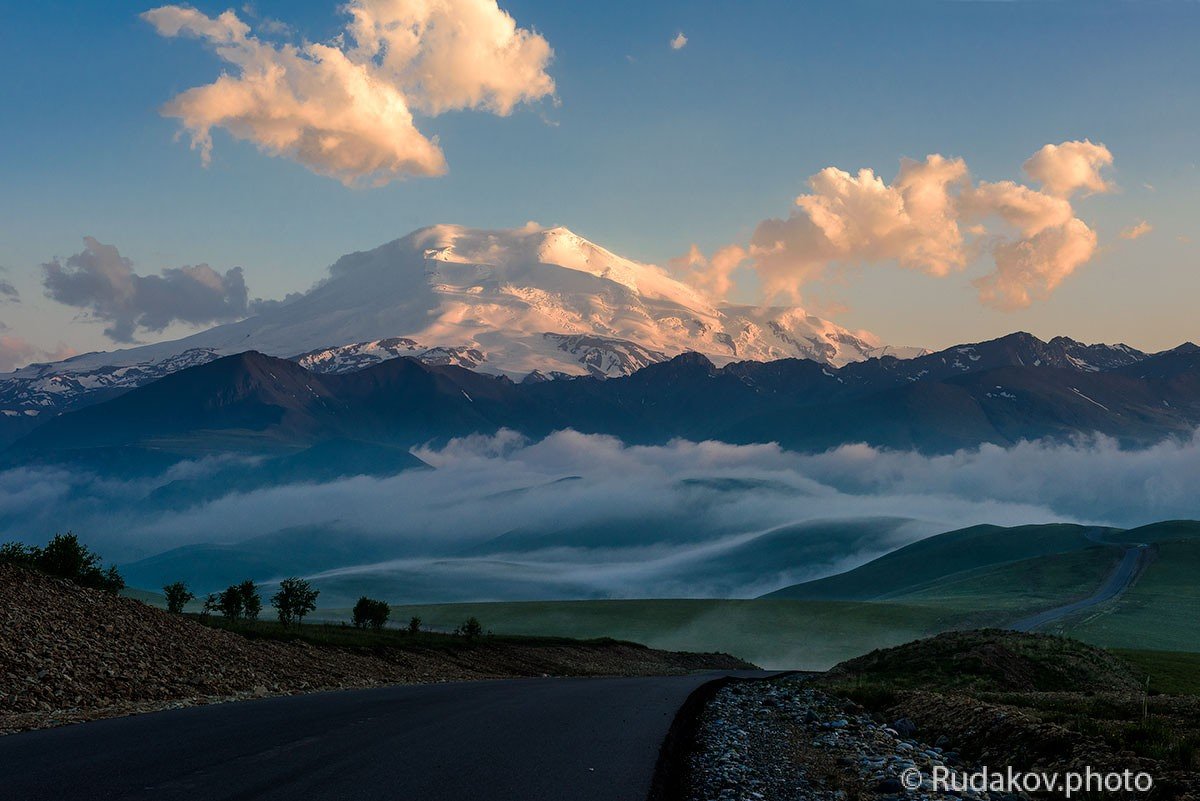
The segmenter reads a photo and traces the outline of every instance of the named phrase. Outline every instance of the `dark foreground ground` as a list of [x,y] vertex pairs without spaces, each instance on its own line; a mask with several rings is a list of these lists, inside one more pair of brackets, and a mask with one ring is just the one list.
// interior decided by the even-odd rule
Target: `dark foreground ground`
[[678,710],[693,690],[723,674],[709,673],[690,676],[580,679],[527,679],[400,687],[315,694],[175,710],[0,737],[0,773],[4,778],[3,798],[13,801],[71,801],[75,799],[185,799],[189,801],[275,800],[419,801],[641,801],[649,792],[659,749]]
[[386,685],[550,676],[658,676],[755,667],[728,655],[667,652],[618,641],[523,637],[459,637],[423,632],[414,636],[392,629],[375,633],[346,626],[306,625],[285,628],[271,622],[220,624],[173,615],[131,599],[117,597],[0,563],[0,733],[234,699]]
[[[995,630],[953,632],[864,655],[817,676],[782,678],[778,681],[734,683],[719,690],[703,711],[684,770],[682,798],[692,801],[1024,801],[1031,796],[1006,792],[964,792],[919,781],[917,786],[901,786],[907,772],[920,772],[918,779],[930,780],[937,765],[965,775],[986,766],[1063,777],[1092,770],[1100,773],[1145,772],[1154,783],[1148,792],[1077,792],[1073,797],[1090,801],[1194,801],[1200,798],[1200,681],[1192,655],[1148,652],[1110,652],[1060,637]],[[1057,792],[1033,792],[1032,799],[1064,799],[1061,786]],[[1146,688],[1147,675],[1165,691]]]

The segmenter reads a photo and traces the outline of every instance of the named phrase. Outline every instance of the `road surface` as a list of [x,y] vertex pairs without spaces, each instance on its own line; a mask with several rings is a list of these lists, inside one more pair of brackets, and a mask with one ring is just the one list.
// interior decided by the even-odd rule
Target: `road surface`
[[[1126,549],[1121,560],[1093,595],[1085,599],[1041,612],[1013,623],[1008,627],[1016,631],[1029,632],[1066,618],[1088,608],[1110,601],[1124,592],[1130,585],[1138,573],[1148,550],[1148,545],[1144,543],[1125,544]],[[1103,539],[1100,529],[1093,529],[1084,536],[1095,542],[1109,545],[1118,544],[1108,542]]]
[[693,690],[721,675],[765,676],[761,673],[712,673],[678,677],[576,679],[527,679],[394,687],[275,698],[174,710],[0,737],[0,797],[8,801],[97,801],[101,799],[283,801],[641,801],[648,793],[659,748],[678,709]]

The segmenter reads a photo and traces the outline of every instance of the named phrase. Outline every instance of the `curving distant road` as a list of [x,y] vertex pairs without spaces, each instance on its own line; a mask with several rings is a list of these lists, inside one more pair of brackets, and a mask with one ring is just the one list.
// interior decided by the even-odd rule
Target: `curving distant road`
[[[1084,610],[1112,600],[1122,594],[1131,584],[1138,574],[1148,550],[1148,545],[1144,543],[1127,544],[1121,560],[1093,595],[1082,600],[1040,612],[1009,625],[1010,630],[1029,632],[1066,618]],[[1117,545],[1102,539],[1102,529],[1092,529],[1084,535],[1091,541],[1106,545]]]
[[0,737],[0,798],[10,801],[91,801],[119,799],[211,801],[639,801],[648,795],[661,744],[682,703],[699,686],[725,675],[760,677],[768,673],[736,672],[667,677],[575,679],[527,679],[406,686],[283,697],[166,711]]

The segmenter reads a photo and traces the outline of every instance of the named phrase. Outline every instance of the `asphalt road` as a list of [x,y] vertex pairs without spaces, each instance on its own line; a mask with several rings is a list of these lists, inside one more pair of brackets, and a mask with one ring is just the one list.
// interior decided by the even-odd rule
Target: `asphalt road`
[[[1008,627],[1016,631],[1029,632],[1061,620],[1084,610],[1112,600],[1124,592],[1130,585],[1138,573],[1148,548],[1147,544],[1141,543],[1127,544],[1121,560],[1093,595],[1085,599],[1041,612],[1013,623]],[[1091,530],[1086,536],[1093,541],[1102,544],[1111,544],[1102,539],[1098,530]]]
[[679,677],[575,679],[530,679],[409,686],[284,697],[166,711],[0,737],[0,797],[6,801],[88,801],[110,799],[213,801],[275,800],[298,801],[641,801],[648,793],[659,748],[678,709],[693,690],[725,672]]

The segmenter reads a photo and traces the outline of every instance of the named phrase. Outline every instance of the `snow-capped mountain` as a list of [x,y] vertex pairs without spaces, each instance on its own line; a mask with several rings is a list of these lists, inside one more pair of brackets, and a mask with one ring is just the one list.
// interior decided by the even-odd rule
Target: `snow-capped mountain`
[[53,364],[36,364],[0,377],[0,411],[10,416],[55,413],[88,401],[89,396],[140,385],[172,372],[230,354],[252,350],[294,360],[313,372],[349,372],[397,356],[412,356],[432,364],[453,364],[485,372],[535,380],[575,375],[620,376],[687,351],[702,352],[718,365],[737,360],[810,359],[836,366],[887,354],[904,358],[926,353],[918,348],[889,348],[868,332],[853,332],[795,308],[719,307],[660,268],[622,258],[563,228],[526,227],[514,230],[480,230],[440,224],[420,230],[370,251],[347,255],[332,265],[328,278],[295,300],[271,307],[256,316],[180,339],[119,351],[87,354]]

